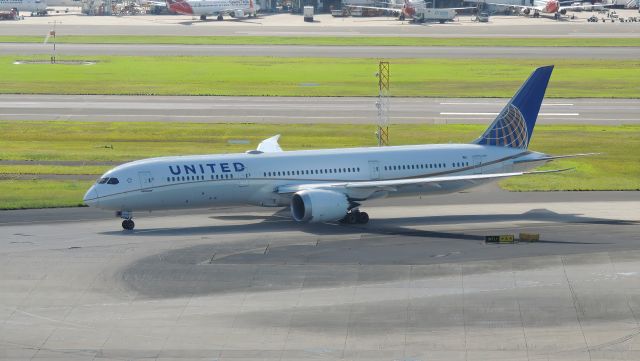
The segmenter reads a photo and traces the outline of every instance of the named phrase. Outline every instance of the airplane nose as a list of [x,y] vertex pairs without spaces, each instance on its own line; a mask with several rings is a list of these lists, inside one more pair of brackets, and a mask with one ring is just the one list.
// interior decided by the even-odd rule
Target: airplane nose
[[98,194],[93,185],[86,193],[84,196],[83,201],[86,204],[90,206],[97,206],[99,202],[98,201]]

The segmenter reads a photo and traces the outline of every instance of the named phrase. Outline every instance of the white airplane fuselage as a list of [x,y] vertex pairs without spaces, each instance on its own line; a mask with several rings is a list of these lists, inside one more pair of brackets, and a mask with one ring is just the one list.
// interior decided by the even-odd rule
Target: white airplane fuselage
[[0,0],[0,11],[8,11],[15,8],[20,12],[36,12],[45,11],[47,7],[47,3],[43,0]]
[[557,158],[540,153],[529,151],[528,147],[553,66],[545,66],[535,70],[480,137],[470,144],[450,144],[355,148],[296,151],[282,151],[278,143],[279,134],[260,143],[256,150],[238,154],[206,155],[154,158],[126,163],[105,173],[100,180],[87,191],[84,200],[88,205],[113,210],[124,220],[122,225],[125,230],[134,229],[133,212],[165,209],[196,208],[250,204],[264,206],[290,206],[292,219],[301,222],[338,222],[366,224],[369,220],[368,214],[359,209],[361,203],[373,199],[395,196],[426,195],[456,192],[498,179],[534,173],[546,173],[554,171],[523,172]]
[[[195,208],[245,204],[268,206],[283,206],[289,204],[291,195],[281,195],[274,191],[280,186],[299,184],[400,179],[401,178],[499,173],[523,170],[525,166],[514,166],[514,160],[532,159],[542,154],[521,149],[469,144],[452,144],[338,149],[248,154],[206,155],[154,158],[123,164],[104,174],[103,178],[118,178],[118,184],[95,184],[87,193],[85,200],[92,206],[119,211],[147,211],[161,209]],[[471,185],[467,180],[434,186],[417,185],[392,192],[380,192],[379,197],[436,194],[455,192],[487,182],[478,181]],[[371,199],[370,190],[366,193],[352,198]],[[526,168],[536,167],[541,163],[526,162]]]
[[246,15],[255,15],[255,13],[258,9],[254,5],[252,0],[170,0],[166,2],[170,10],[178,13],[187,15],[206,16],[227,14],[236,17],[242,17]]

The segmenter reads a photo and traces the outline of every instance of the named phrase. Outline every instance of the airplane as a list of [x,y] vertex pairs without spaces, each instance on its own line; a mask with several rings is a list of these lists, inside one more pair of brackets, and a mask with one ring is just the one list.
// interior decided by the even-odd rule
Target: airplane
[[0,11],[11,11],[12,9],[16,9],[18,14],[21,12],[30,12],[32,16],[36,15],[41,16],[47,15],[47,4],[45,0],[0,0]]
[[540,174],[568,170],[526,171],[555,159],[589,155],[585,154],[554,156],[528,150],[540,107],[554,66],[545,66],[535,70],[506,105],[485,132],[472,143],[350,148],[294,151],[283,151],[278,143],[279,135],[263,140],[255,150],[237,154],[175,156],[144,159],[123,164],[108,171],[85,193],[84,201],[88,206],[117,211],[116,215],[123,219],[122,226],[126,231],[134,228],[133,213],[169,209],[202,208],[250,204],[268,207],[289,207],[293,220],[300,222],[337,222],[366,224],[370,216],[359,208],[363,202],[377,198],[436,194],[457,192],[499,179],[530,174]]
[[518,5],[494,3],[486,3],[489,5],[502,6],[514,9],[516,8],[526,15],[533,13],[533,17],[535,18],[539,17],[541,13],[548,14],[552,14],[556,20],[560,19],[561,15],[566,15],[567,11],[578,10],[592,10],[598,8],[602,8],[603,4],[579,5],[563,6],[562,3],[569,1],[549,0],[530,0],[531,5]]
[[216,15],[218,21],[222,21],[225,14],[235,18],[241,18],[246,15],[249,17],[256,17],[256,13],[259,8],[255,8],[253,0],[166,0],[166,6],[172,11],[180,14],[191,15],[199,15],[200,20],[206,20],[207,16],[212,16]]
[[456,15],[458,10],[476,9],[475,7],[453,8],[433,8],[427,7],[424,0],[404,0],[404,3],[400,6],[397,4],[389,4],[393,7],[381,7],[352,5],[348,5],[349,8],[354,8],[380,10],[391,12],[397,14],[399,20],[403,21],[408,18],[417,22],[432,21],[437,21],[441,23],[448,21],[453,21]]

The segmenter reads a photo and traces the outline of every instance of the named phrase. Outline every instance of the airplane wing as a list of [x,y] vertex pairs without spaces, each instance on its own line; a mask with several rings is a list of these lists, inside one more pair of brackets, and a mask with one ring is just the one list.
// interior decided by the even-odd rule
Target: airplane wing
[[[276,192],[280,194],[289,194],[304,190],[316,189],[337,190],[348,194],[352,193],[366,194],[370,195],[378,191],[396,191],[402,186],[431,185],[440,188],[442,184],[453,182],[468,182],[472,184],[481,180],[495,179],[534,174],[541,174],[563,172],[571,168],[554,170],[504,173],[484,174],[452,176],[415,178],[410,178],[387,180],[362,181],[340,182],[324,182],[304,184],[286,185],[280,186],[276,188]],[[368,197],[358,199],[362,200],[368,198]]]
[[161,7],[167,7],[167,6],[166,2],[162,1],[156,1],[148,0],[141,3],[143,5],[151,5]]
[[613,4],[593,4],[589,5],[585,5],[567,6],[560,6],[559,11],[565,10],[568,11],[573,11],[578,9],[583,10],[592,10],[596,8],[604,8],[614,6]]
[[542,6],[537,6],[517,5],[512,4],[494,3],[486,3],[489,5],[500,6],[512,8],[516,8],[522,10],[527,9],[535,11],[543,11],[544,7]]
[[369,6],[351,5],[347,5],[347,7],[352,8],[368,9],[377,10],[387,11],[399,14],[402,12],[402,8],[391,8],[379,7]]

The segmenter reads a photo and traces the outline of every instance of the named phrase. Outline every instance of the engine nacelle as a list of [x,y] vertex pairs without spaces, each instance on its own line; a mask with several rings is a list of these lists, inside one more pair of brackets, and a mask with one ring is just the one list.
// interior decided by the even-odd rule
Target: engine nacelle
[[231,15],[235,18],[239,18],[244,17],[244,13],[243,10],[238,10],[234,11]]
[[290,207],[292,216],[295,221],[312,223],[321,222],[336,221],[341,219],[348,213],[349,203],[345,194],[333,191],[317,189],[318,190],[306,190],[295,193],[292,197]]
[[525,8],[523,11],[523,12],[525,15],[529,15],[530,14],[530,10],[529,8]]
[[559,11],[561,15],[566,15],[567,11],[566,9],[562,9]]

